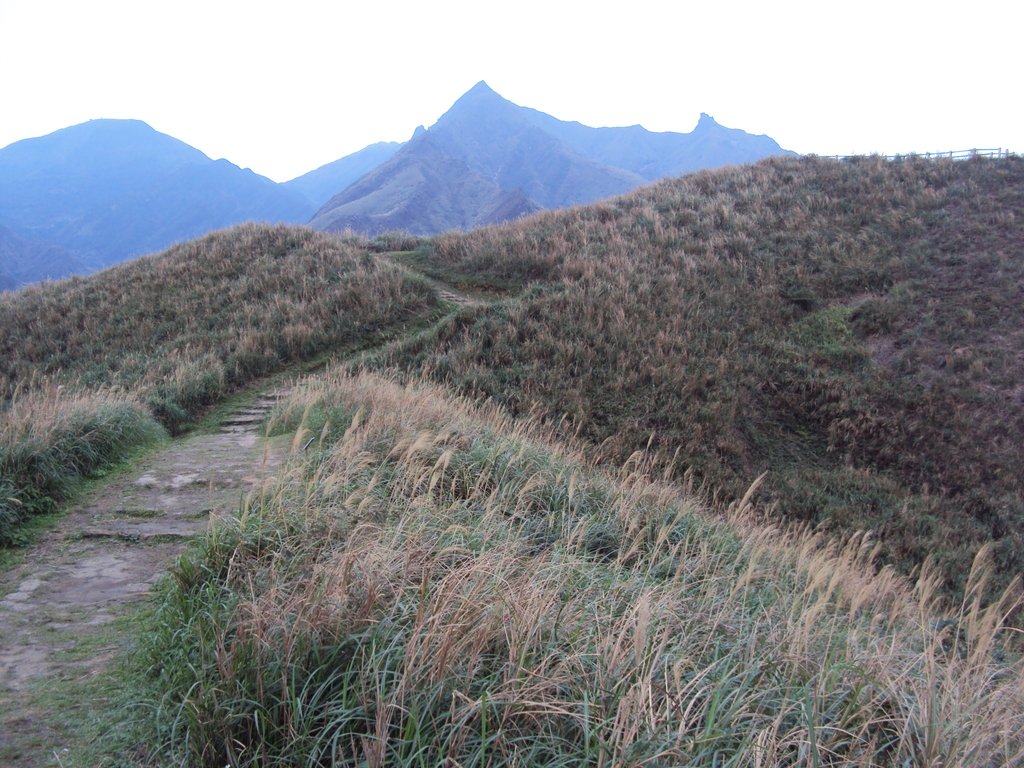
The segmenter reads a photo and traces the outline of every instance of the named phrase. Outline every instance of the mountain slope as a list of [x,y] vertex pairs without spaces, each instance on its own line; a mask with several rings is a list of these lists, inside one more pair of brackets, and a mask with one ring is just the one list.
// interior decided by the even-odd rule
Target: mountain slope
[[[378,216],[390,226],[423,235],[463,227],[466,220],[484,221],[493,207],[494,192],[469,179],[475,175],[508,193],[520,194],[537,208],[559,208],[611,197],[638,187],[647,180],[704,167],[746,162],[783,152],[773,140],[724,128],[705,116],[692,134],[653,133],[639,127],[596,129],[565,121],[510,103],[481,81],[463,96],[427,131],[418,133],[394,159],[401,161],[383,173],[373,172],[322,206],[311,222],[316,228],[336,230],[351,229],[371,234],[383,231],[376,227],[368,229]],[[437,173],[429,190],[411,182],[399,169],[426,163],[439,170],[441,155],[458,162],[445,164],[445,173]],[[525,206],[511,206],[517,216]],[[464,196],[480,191],[481,199]]]
[[380,363],[429,374],[517,411],[570,419],[582,436],[616,462],[649,445],[727,499],[742,495],[757,476],[768,473],[757,498],[780,516],[843,531],[875,530],[887,560],[909,571],[929,557],[939,564],[950,590],[961,590],[976,550],[991,545],[1003,585],[1024,569],[1024,358],[1024,263],[1021,259],[1024,161],[898,162],[867,158],[855,163],[785,158],[667,181],[601,204],[461,235],[446,235],[416,255],[432,276],[472,287],[537,283],[537,289],[516,305],[468,312],[424,343],[395,350]]
[[62,248],[48,243],[28,240],[19,237],[8,228],[0,225],[0,291],[13,289],[45,279],[55,279],[74,274],[84,274],[93,271],[96,267]]
[[368,234],[402,230],[415,234],[429,234],[450,229],[464,229],[509,220],[539,209],[519,191],[507,191],[439,148],[432,133],[420,133],[391,159],[328,201],[310,222],[314,228],[330,231],[352,230]]
[[38,138],[23,140],[0,150],[0,222],[20,237],[52,243],[98,265],[107,265],[246,220],[302,222],[312,206],[300,196],[247,169],[241,169],[225,160],[214,161],[191,147],[136,120],[95,120]]
[[284,183],[284,187],[299,193],[309,200],[314,209],[318,209],[334,196],[344,190],[359,178],[386,162],[404,145],[400,142],[378,142]]
[[537,127],[525,116],[522,108],[504,99],[482,82],[463,95],[428,131],[437,147],[505,189],[518,189],[543,208],[563,207],[620,194],[643,183],[643,179],[635,174],[602,164],[575,151],[550,132]]

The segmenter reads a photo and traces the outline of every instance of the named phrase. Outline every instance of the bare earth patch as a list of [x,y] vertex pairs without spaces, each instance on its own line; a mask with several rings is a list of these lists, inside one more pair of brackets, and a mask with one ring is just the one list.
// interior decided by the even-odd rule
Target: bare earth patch
[[287,452],[287,441],[268,441],[260,435],[260,425],[274,398],[267,397],[226,419],[217,434],[196,434],[173,442],[71,509],[56,529],[36,545],[23,564],[0,576],[0,765],[14,767],[77,764],[61,742],[61,733],[50,714],[31,707],[31,689],[56,678],[86,681],[105,669],[119,647],[94,647],[110,634],[108,625],[132,602],[142,599],[184,547],[189,538],[205,530],[211,519],[237,511],[241,498],[271,478]]

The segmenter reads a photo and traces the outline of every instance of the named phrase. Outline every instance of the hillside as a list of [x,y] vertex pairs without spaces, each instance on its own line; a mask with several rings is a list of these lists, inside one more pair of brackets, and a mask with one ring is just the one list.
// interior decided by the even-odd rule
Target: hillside
[[[1024,160],[775,159],[663,182],[596,205],[533,214],[512,223],[427,239],[392,236],[366,241],[284,226],[242,225],[97,274],[0,295],[0,544],[25,546],[20,520],[58,507],[72,486],[249,386],[266,391],[258,413],[277,404],[264,428],[243,408],[249,433],[178,438],[101,484],[104,510],[86,505],[51,524],[76,526],[27,550],[17,584],[0,592],[0,636],[40,642],[7,654],[62,654],[63,662],[31,690],[0,681],[0,741],[0,760],[31,765],[39,753],[68,764],[493,766],[660,765],[1000,766],[1024,764],[1024,671],[1019,580],[1022,529],[1022,381]],[[139,598],[165,566],[169,570],[145,604],[44,602],[71,580],[81,594],[112,578]],[[139,536],[161,517],[155,499],[174,495],[187,530],[207,527],[186,551],[180,534]],[[137,573],[119,576],[121,550],[132,549]],[[158,543],[174,564],[145,563]],[[246,456],[223,457],[229,442]]]
[[[370,235],[399,229],[423,236],[453,229],[467,229],[497,220],[494,211],[502,211],[502,220],[511,220],[531,210],[563,207],[592,202],[628,191],[652,179],[689,170],[745,162],[785,152],[771,139],[721,127],[705,115],[692,134],[652,133],[640,127],[599,129],[561,121],[546,114],[512,104],[481,81],[463,96],[428,130],[418,132],[393,158],[329,200],[311,219],[312,227],[330,231],[352,230]],[[503,195],[521,198],[516,204],[495,205],[495,199]]]
[[723,500],[742,495],[755,477],[769,473],[756,498],[768,515],[823,526],[836,533],[873,529],[886,559],[908,572],[929,557],[937,560],[951,590],[960,591],[978,547],[992,542],[1002,584],[1024,570],[1024,406],[1019,383],[1024,379],[1024,263],[1021,259],[1024,160],[962,162],[784,159],[670,180],[602,204],[435,240],[407,258],[441,280],[492,289],[534,286],[516,303],[464,312],[431,336],[394,349],[375,363],[429,376],[475,397],[488,397],[517,413],[538,413],[559,420],[616,463],[650,444],[680,477],[690,474]]
[[311,210],[319,210],[330,198],[344,190],[358,179],[389,160],[403,145],[398,142],[378,142],[320,167],[284,183],[283,186],[302,195],[310,202]]
[[175,433],[207,409],[245,385],[297,363],[334,352],[352,352],[436,317],[440,309],[434,291],[393,266],[370,257],[363,249],[306,229],[245,224],[92,275],[0,293],[0,546],[18,540],[14,527],[27,516],[48,509],[75,477],[86,475],[158,428],[153,421]]
[[[982,608],[975,599],[937,624],[935,580],[927,576],[915,589],[888,571],[872,573],[870,543],[856,537],[843,544],[754,524],[745,503],[713,515],[687,489],[651,480],[643,457],[607,474],[595,469],[585,452],[563,445],[548,428],[512,420],[498,409],[454,400],[441,389],[334,372],[299,385],[271,423],[300,446],[311,436],[316,450],[297,451],[279,486],[256,497],[180,559],[162,586],[139,661],[145,695],[132,710],[141,727],[131,752],[156,765],[619,766],[825,765],[846,766],[1018,765],[1024,756],[1024,682],[1019,664],[1006,664],[1002,615],[1011,603]],[[983,557],[971,580],[985,578]]]
[[[300,195],[225,160],[212,160],[197,150],[136,120],[94,120],[41,137],[23,140],[0,149],[0,224],[12,230],[19,238],[58,247],[96,268],[166,248],[177,242],[244,221],[303,222],[315,207]],[[28,278],[35,281],[48,276],[45,264]]]

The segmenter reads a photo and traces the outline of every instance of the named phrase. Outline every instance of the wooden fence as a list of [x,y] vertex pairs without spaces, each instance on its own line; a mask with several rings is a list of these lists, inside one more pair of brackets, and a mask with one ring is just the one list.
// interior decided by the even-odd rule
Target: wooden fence
[[[960,160],[978,157],[1006,158],[1014,154],[1007,149],[1001,148],[974,148],[972,149],[937,152],[909,153],[880,156],[887,160],[900,160],[912,158],[948,158],[956,160]],[[832,155],[824,157],[831,159],[842,160],[848,160],[871,156],[869,155]]]

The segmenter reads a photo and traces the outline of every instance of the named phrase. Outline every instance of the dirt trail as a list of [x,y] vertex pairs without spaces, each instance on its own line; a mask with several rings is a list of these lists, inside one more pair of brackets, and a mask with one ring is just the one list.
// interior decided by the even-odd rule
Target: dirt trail
[[143,598],[191,537],[205,530],[213,518],[236,511],[243,496],[271,478],[283,460],[287,445],[262,438],[259,425],[277,397],[266,394],[224,420],[216,434],[193,434],[168,445],[73,507],[56,528],[34,547],[22,565],[0,575],[0,765],[13,767],[70,764],[61,758],[60,727],[46,711],[33,711],[31,689],[38,682],[56,678],[84,680],[102,671],[119,647],[93,647],[111,634],[102,626],[114,620],[132,602]]
[[414,276],[418,279],[423,281],[435,291],[440,300],[461,307],[467,307],[482,306],[493,302],[464,293],[445,283],[430,277],[396,258],[392,256],[390,262],[408,274]]

